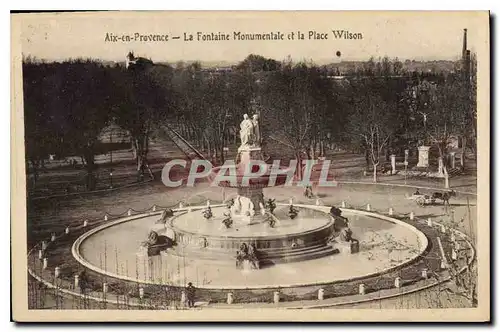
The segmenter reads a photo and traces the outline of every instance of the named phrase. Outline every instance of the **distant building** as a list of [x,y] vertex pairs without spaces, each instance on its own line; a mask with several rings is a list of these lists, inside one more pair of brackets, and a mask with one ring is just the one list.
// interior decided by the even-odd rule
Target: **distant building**
[[127,69],[140,68],[142,69],[146,67],[154,65],[152,60],[141,57],[135,57],[133,53],[134,52],[129,52],[126,57],[126,67]]

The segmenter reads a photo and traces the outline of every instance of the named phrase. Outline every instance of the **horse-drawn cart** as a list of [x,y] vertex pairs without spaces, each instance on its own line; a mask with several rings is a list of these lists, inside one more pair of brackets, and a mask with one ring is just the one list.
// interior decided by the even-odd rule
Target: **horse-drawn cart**
[[408,197],[408,199],[413,200],[420,206],[431,205],[435,203],[435,198],[429,195],[421,194],[413,194],[412,196]]

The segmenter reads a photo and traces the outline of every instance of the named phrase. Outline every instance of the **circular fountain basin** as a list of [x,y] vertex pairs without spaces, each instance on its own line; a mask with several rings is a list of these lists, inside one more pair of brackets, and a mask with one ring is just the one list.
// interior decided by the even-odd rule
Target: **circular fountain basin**
[[[201,288],[218,289],[255,289],[323,284],[372,276],[408,263],[419,257],[429,244],[425,235],[412,226],[396,219],[362,211],[345,210],[343,215],[348,218],[355,237],[360,242],[360,251],[355,254],[335,254],[270,266],[259,270],[237,270],[234,264],[221,264],[216,260],[188,254],[189,249],[188,245],[178,245],[177,253],[162,252],[161,256],[145,257],[138,249],[159,216],[146,216],[116,224],[106,228],[84,234],[75,244],[73,253],[80,262],[89,268],[119,279],[147,283],[166,284],[182,286],[188,281]],[[302,226],[284,224],[281,231],[277,225],[274,236],[287,236],[287,232],[294,234],[304,227],[306,233],[322,227],[322,223],[328,224],[327,220],[320,218],[321,222],[316,220],[307,222],[303,220]],[[177,226],[184,227],[186,232],[194,230],[196,221],[192,224],[181,220]],[[310,207],[327,213],[329,207]],[[268,236],[265,232],[274,230],[261,230],[263,236]],[[205,230],[206,235],[212,234],[210,228]],[[241,234],[249,235],[242,227]],[[240,234],[234,229],[230,235]]]
[[[298,212],[298,216],[292,219],[288,216],[289,206],[278,205],[274,211],[274,215],[254,216],[252,220],[234,217],[234,223],[230,228],[226,228],[222,222],[225,217],[224,212],[228,211],[223,207],[212,208],[213,217],[205,219],[201,210],[184,213],[173,217],[168,224],[165,233],[179,244],[169,252],[173,255],[182,256],[211,260],[218,264],[228,263],[234,265],[237,250],[243,245],[249,246],[253,245],[258,252],[260,262],[264,265],[271,265],[321,257],[332,254],[335,250],[328,242],[334,231],[334,220],[319,208],[294,207]],[[272,218],[275,223],[272,228],[267,219]]]

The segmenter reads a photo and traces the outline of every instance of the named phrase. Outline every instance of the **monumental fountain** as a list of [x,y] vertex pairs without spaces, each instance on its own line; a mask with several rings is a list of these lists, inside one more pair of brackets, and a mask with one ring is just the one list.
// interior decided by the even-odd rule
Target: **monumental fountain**
[[[393,269],[395,261],[408,262],[419,256],[427,246],[427,238],[415,228],[398,220],[371,212],[313,204],[301,204],[292,200],[277,202],[268,192],[274,187],[292,191],[284,185],[297,178],[291,177],[292,168],[282,165],[277,173],[263,162],[262,142],[258,116],[249,117],[245,115],[240,127],[241,142],[234,162],[213,168],[208,176],[210,182],[234,194],[220,203],[206,201],[200,205],[190,205],[186,202],[177,208],[151,211],[143,215],[126,217],[84,233],[73,245],[73,256],[84,266],[99,273],[122,280],[151,284],[166,284],[183,287],[191,280],[199,287],[210,289],[264,289],[275,287],[322,284],[364,277]],[[398,243],[399,250],[387,249],[388,239]],[[107,267],[102,265],[102,252],[116,252],[106,256]],[[149,239],[143,240],[149,231]]]
[[[173,255],[193,257],[221,262],[237,262],[236,266],[257,268],[276,264],[322,257],[338,251],[330,242],[338,224],[334,221],[337,217],[317,210],[301,207],[295,207],[291,201],[287,206],[274,207],[272,198],[265,199],[264,188],[283,185],[289,178],[290,170],[283,166],[275,175],[271,168],[264,166],[258,115],[254,115],[251,120],[245,113],[241,126],[240,134],[241,144],[234,164],[213,168],[208,178],[220,186],[237,189],[237,195],[222,206],[212,206],[209,202],[203,210],[187,211],[171,217],[165,224],[166,231],[177,243],[181,243],[182,250],[177,248],[166,249]],[[228,174],[229,180],[224,181],[217,178],[224,172]]]

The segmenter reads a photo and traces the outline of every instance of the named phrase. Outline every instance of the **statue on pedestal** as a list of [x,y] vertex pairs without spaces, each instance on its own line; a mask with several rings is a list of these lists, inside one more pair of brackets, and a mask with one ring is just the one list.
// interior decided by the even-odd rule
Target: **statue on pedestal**
[[260,127],[258,122],[259,118],[259,116],[258,114],[254,114],[252,118],[253,128],[253,144],[251,144],[255,147],[260,147],[261,145],[261,140]]
[[240,124],[240,135],[241,143],[240,148],[247,147],[251,145],[252,145],[253,141],[254,129],[254,122],[249,118],[247,114],[244,114],[244,119]]

